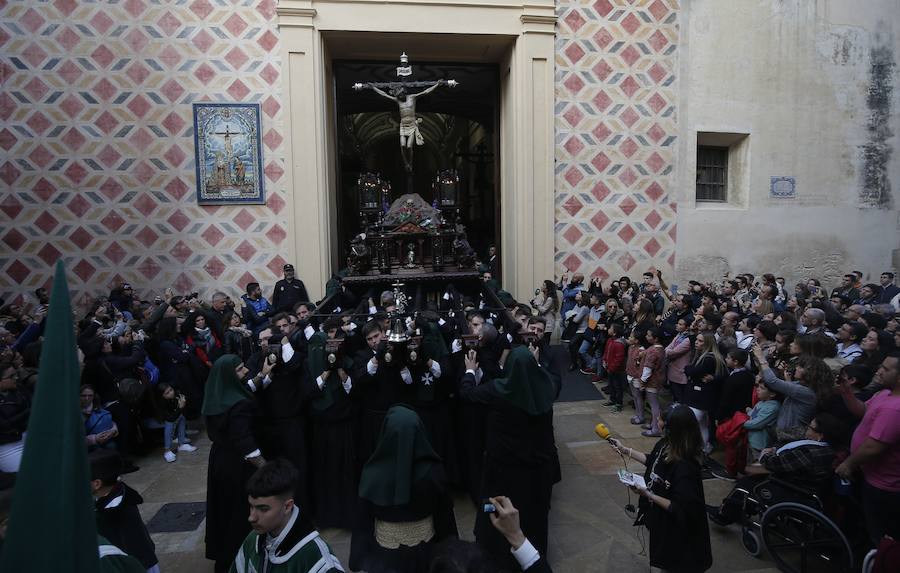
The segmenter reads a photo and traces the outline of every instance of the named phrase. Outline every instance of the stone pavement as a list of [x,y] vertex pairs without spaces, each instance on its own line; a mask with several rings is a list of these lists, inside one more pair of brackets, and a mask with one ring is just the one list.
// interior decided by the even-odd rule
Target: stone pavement
[[[624,511],[628,494],[615,475],[623,460],[592,431],[597,422],[605,422],[614,436],[621,439],[628,445],[649,452],[655,439],[640,437],[640,428],[629,423],[630,412],[612,413],[597,400],[590,401],[557,403],[554,412],[556,436],[563,478],[554,488],[550,525],[549,561],[556,573],[591,573],[595,572],[644,573],[649,570],[645,553],[646,532],[632,526],[633,517]],[[138,462],[141,471],[125,476],[125,481],[144,496],[142,514],[147,521],[166,503],[204,501],[209,443],[202,434],[195,441],[199,451],[191,454],[180,454],[176,462],[170,464],[163,462],[161,449]],[[194,532],[153,534],[163,573],[204,573],[212,571],[212,564],[204,558],[204,523]],[[738,527],[723,529],[710,525],[714,562],[711,572],[775,573],[771,560],[750,557],[740,545]],[[473,540],[474,507],[466,498],[458,496],[455,509],[462,539]],[[332,529],[321,532],[345,566],[349,555],[350,532]],[[708,503],[717,503],[731,487],[729,483],[712,479],[704,483]],[[634,469],[641,466],[632,461],[627,467]]]

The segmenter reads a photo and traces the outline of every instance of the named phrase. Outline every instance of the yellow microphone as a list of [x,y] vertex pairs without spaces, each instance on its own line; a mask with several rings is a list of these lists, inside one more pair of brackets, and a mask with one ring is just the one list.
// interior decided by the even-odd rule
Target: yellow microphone
[[605,440],[610,440],[610,432],[608,428],[602,423],[598,423],[595,427],[595,433],[601,438]]

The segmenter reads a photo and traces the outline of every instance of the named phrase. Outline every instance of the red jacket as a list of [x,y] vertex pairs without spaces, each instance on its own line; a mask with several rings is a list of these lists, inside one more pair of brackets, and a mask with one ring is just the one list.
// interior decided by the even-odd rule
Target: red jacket
[[609,338],[606,343],[602,359],[606,366],[605,367],[608,373],[620,373],[624,371],[626,355],[626,346],[622,338],[616,339]]

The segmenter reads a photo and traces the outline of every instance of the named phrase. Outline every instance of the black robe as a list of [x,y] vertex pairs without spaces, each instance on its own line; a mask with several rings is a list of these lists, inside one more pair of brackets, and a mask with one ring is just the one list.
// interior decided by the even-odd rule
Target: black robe
[[[406,505],[390,507],[377,506],[366,500],[360,499],[358,518],[352,534],[349,567],[353,572],[363,569],[368,573],[420,573],[428,571],[431,561],[433,545],[449,537],[458,537],[452,499],[449,492],[443,468],[436,463],[429,473],[421,480],[412,485],[410,502]],[[390,522],[407,522],[421,520],[429,515],[433,517],[435,535],[431,540],[412,547],[401,546],[396,549],[387,549],[380,546],[374,538],[374,519]]]
[[359,433],[358,461],[360,470],[375,450],[387,410],[395,404],[413,404],[415,386],[405,384],[400,375],[401,369],[389,366],[380,362],[376,374],[370,375],[367,370],[367,363],[376,354],[368,348],[357,354],[354,360],[353,379],[360,400],[363,405],[361,416]]
[[97,533],[105,538],[129,555],[139,560],[144,568],[148,569],[159,563],[155,553],[155,546],[141,518],[138,506],[143,503],[143,499],[138,492],[122,482],[118,482],[109,493],[95,502],[96,509]]
[[301,508],[309,506],[309,491],[307,439],[309,434],[308,420],[305,415],[305,406],[316,390],[315,383],[311,381],[304,368],[306,357],[305,339],[302,344],[298,344],[295,336],[292,340],[295,353],[287,363],[279,361],[270,374],[271,384],[257,391],[264,419],[261,443],[264,456],[268,459],[283,457],[290,461],[298,470],[300,479],[295,495],[295,500]]
[[440,362],[441,374],[440,378],[434,378],[426,363],[410,368],[413,380],[414,400],[412,404],[420,418],[428,434],[428,439],[437,454],[441,457],[448,480],[452,484],[461,484],[461,477],[455,435],[452,420],[452,403],[457,385],[447,359]]
[[647,484],[651,484],[651,471],[661,478],[651,485],[651,492],[672,501],[668,512],[641,496],[639,521],[643,516],[643,522],[650,531],[649,542],[650,565],[675,573],[698,573],[708,570],[712,563],[711,547],[700,464],[696,461],[685,460],[669,463],[663,457],[654,465],[654,460],[666,454],[662,451],[666,440],[659,440],[648,457],[644,478]]
[[[344,390],[336,372],[332,372],[323,388],[316,391],[309,407],[312,430],[309,457],[309,469],[312,510],[317,525],[321,528],[336,527],[346,529],[352,528],[357,506],[358,474],[357,443],[359,404],[355,397],[355,381],[351,380],[354,385],[349,394]],[[322,398],[327,393],[332,399],[323,403]]]
[[243,400],[236,403],[225,413],[206,417],[207,431],[212,444],[209,458],[207,486],[206,548],[205,557],[226,565],[231,563],[250,530],[248,519],[249,512],[245,487],[247,481],[256,468],[243,457],[258,449],[255,432],[259,417],[259,410],[255,401]]
[[[462,379],[461,395],[464,400],[481,404],[487,407],[484,466],[480,499],[501,495],[507,496],[519,511],[522,531],[540,553],[546,557],[548,544],[548,518],[552,488],[559,478],[559,465],[553,430],[553,411],[538,415],[530,415],[509,403],[491,383],[476,386],[473,375],[467,372]],[[492,525],[487,514],[479,511],[476,516],[475,531],[476,539],[498,566],[515,570],[516,565],[510,554],[508,543]]]

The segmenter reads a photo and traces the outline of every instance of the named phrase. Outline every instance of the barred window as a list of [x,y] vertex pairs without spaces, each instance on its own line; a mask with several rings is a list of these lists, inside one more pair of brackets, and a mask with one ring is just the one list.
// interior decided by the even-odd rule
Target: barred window
[[727,202],[728,168],[728,147],[698,145],[697,150],[696,185],[696,202]]

